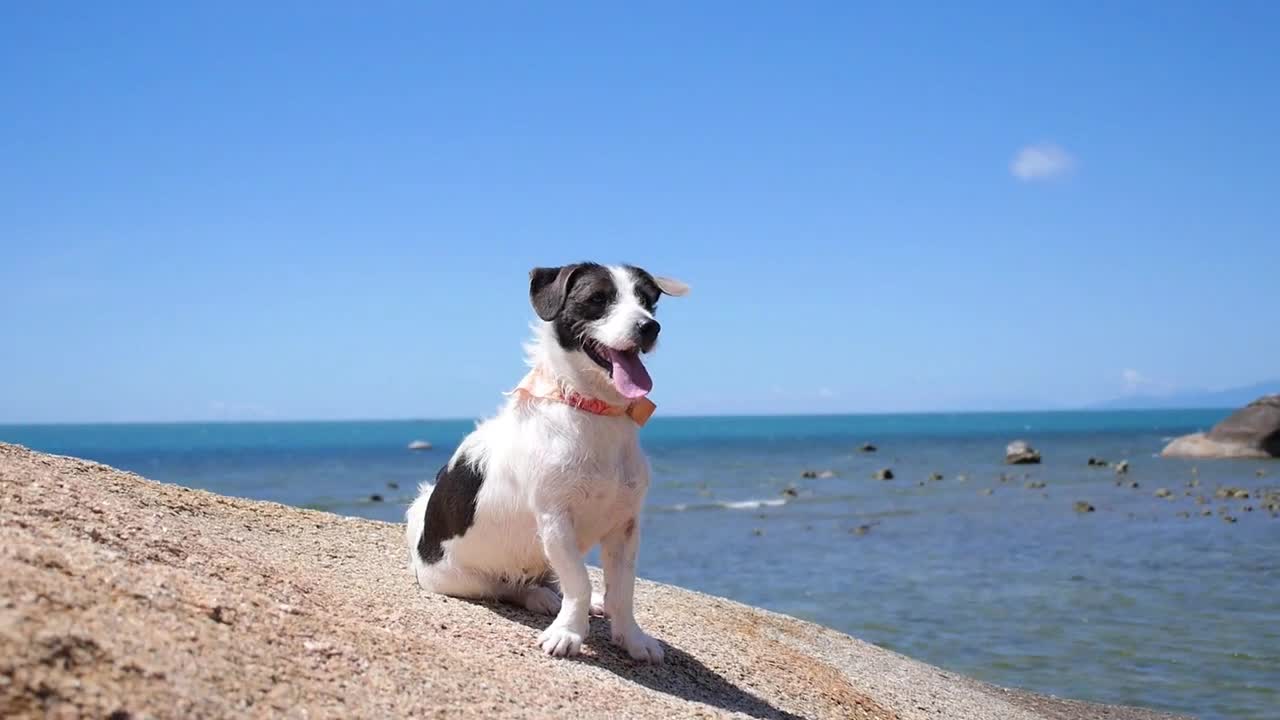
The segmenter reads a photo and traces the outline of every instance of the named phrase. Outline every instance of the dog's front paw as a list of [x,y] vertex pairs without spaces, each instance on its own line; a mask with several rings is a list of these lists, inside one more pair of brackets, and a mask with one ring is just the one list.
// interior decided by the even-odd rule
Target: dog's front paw
[[576,656],[580,653],[583,640],[585,633],[585,628],[581,631],[554,623],[539,635],[537,643],[547,654],[558,657]]
[[660,643],[637,627],[633,626],[629,631],[613,633],[613,641],[625,649],[632,658],[638,661],[656,664],[662,663],[664,659],[664,651]]

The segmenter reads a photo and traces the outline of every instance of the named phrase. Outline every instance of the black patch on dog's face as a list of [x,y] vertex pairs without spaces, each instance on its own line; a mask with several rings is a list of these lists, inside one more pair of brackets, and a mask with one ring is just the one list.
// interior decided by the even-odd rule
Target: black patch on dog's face
[[444,554],[442,543],[451,538],[464,535],[474,522],[477,496],[485,478],[472,466],[465,455],[458,455],[450,470],[449,464],[441,468],[436,477],[436,483],[425,510],[424,529],[417,545],[417,552],[422,562],[429,565],[440,561]]
[[642,268],[628,265],[624,266],[634,281],[634,291],[639,302],[652,314],[656,314],[656,305],[662,293],[652,275]]
[[531,302],[541,318],[553,323],[558,345],[567,352],[582,351],[603,368],[609,369],[611,364],[592,349],[584,346],[588,325],[604,317],[618,298],[619,288],[608,268],[595,263],[582,263],[556,268],[537,268],[531,272]]

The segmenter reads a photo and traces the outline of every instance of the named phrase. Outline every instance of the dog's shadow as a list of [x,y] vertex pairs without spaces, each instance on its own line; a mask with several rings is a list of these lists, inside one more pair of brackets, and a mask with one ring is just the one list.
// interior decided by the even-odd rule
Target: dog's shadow
[[[581,662],[607,670],[627,680],[675,697],[716,707],[729,712],[738,712],[764,720],[801,720],[800,716],[778,709],[764,700],[738,687],[684,651],[661,640],[665,655],[664,663],[656,666],[637,662],[611,641],[607,618],[591,617],[590,632],[585,641],[595,650],[596,655],[581,655],[569,661]],[[496,601],[471,601],[506,619],[540,631],[552,621],[549,616],[537,615],[518,607]]]

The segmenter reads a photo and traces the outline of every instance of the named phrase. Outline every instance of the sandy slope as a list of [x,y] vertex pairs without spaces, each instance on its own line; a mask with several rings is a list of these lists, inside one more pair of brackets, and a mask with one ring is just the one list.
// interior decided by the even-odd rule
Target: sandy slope
[[762,718],[1156,718],[1146,711],[1061,701],[987,686],[804,622],[669,586],[643,582],[636,599],[642,624],[667,644],[667,664],[657,667],[637,666],[609,644],[606,621],[594,619],[584,658],[569,661],[546,658],[532,643],[545,620],[511,608],[438,597],[420,591],[407,571],[399,526],[232,498],[152,482],[96,463],[51,456],[0,443],[0,716],[7,717],[462,717],[706,717],[733,714]]

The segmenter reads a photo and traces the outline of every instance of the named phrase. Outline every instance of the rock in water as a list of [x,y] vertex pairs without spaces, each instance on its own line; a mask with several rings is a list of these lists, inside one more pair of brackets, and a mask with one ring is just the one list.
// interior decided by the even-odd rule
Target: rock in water
[[836,477],[836,473],[831,470],[825,470],[817,473],[817,479],[831,479]]
[[859,449],[860,452],[868,453],[872,453],[877,451],[877,447],[871,443],[864,443]]
[[429,442],[424,440],[414,440],[408,444],[408,449],[415,451],[423,451],[432,449],[433,445]]
[[892,470],[888,468],[884,468],[874,473],[873,478],[879,480],[891,480],[894,478],[894,474]]
[[1129,465],[1128,461],[1121,461],[1115,465],[1114,471],[1118,474],[1126,474],[1129,469]]
[[1077,501],[1074,506],[1075,511],[1079,513],[1090,513],[1095,512],[1095,508],[1090,503],[1083,501]]
[[1019,440],[1010,443],[1006,448],[1006,455],[1005,462],[1008,464],[1037,464],[1041,462],[1041,457],[1040,453],[1029,445],[1026,441]]
[[1210,458],[1280,457],[1280,394],[1263,396],[1234,413],[1214,427],[1207,433],[1197,433],[1176,438],[1164,448],[1161,455],[1173,457]]

